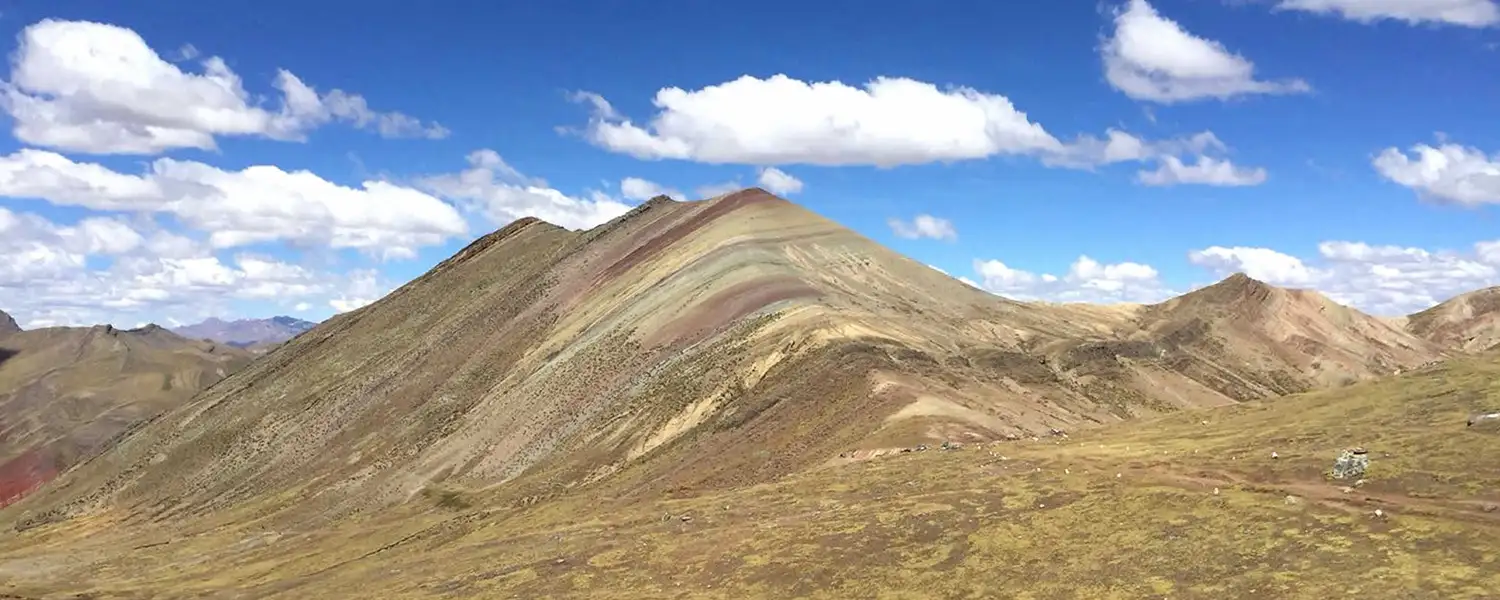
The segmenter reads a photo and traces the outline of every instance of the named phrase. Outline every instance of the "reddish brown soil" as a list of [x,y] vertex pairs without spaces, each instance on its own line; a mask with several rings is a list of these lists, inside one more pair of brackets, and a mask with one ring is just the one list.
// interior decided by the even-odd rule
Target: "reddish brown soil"
[[30,492],[58,475],[58,471],[51,460],[45,459],[41,447],[25,452],[0,466],[0,509],[20,499]]

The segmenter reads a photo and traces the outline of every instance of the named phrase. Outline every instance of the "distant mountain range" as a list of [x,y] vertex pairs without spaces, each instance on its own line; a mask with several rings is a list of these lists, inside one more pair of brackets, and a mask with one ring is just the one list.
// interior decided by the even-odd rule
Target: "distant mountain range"
[[290,339],[314,327],[315,323],[287,316],[278,316],[265,319],[243,319],[227,321],[216,318],[210,318],[202,322],[173,329],[174,332],[182,336],[195,339],[207,339],[242,348],[265,344],[276,344]]

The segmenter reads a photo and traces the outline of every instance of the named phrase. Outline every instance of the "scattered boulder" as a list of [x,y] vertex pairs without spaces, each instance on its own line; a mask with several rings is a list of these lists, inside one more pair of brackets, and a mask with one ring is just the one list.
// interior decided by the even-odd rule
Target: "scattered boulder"
[[1369,465],[1369,459],[1367,451],[1362,448],[1351,448],[1342,452],[1335,461],[1331,474],[1334,479],[1363,479]]
[[1492,411],[1494,412],[1477,413],[1470,416],[1467,421],[1467,427],[1471,428],[1478,431],[1495,432],[1500,432],[1500,411]]

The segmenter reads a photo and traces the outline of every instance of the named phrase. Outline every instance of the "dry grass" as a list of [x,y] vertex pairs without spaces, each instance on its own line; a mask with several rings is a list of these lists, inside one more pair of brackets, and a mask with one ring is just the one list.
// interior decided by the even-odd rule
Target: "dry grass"
[[[384,597],[943,598],[1325,597],[1484,598],[1500,587],[1500,513],[1485,510],[1500,500],[1500,476],[1486,459],[1500,438],[1464,428],[1467,413],[1500,404],[1500,361],[1488,357],[1461,361],[1430,372],[1312,394],[1177,415],[1053,438],[896,455],[800,473],[777,482],[679,498],[629,501],[586,491],[527,506],[502,491],[446,490],[369,519],[304,531],[270,531],[254,521],[231,522],[213,531],[176,530],[168,523],[139,529],[134,550],[119,548],[117,525],[85,519],[60,529],[31,531],[0,544],[0,580],[12,580],[11,594],[82,593],[99,597],[183,597],[211,593],[266,597],[363,597],[377,588]],[[1373,461],[1365,483],[1348,492],[1325,475],[1334,455],[1350,444],[1368,448]],[[445,498],[461,494],[463,507]]]

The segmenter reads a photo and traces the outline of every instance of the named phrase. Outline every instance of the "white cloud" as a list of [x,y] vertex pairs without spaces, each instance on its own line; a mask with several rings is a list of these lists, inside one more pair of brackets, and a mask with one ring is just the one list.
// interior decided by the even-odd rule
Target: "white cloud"
[[120,174],[97,164],[75,162],[57,153],[26,148],[0,159],[0,196],[41,199],[59,205],[71,205],[100,210],[162,212],[171,214],[190,228],[211,232],[210,241],[215,247],[226,248],[276,240],[357,249],[388,258],[412,257],[416,248],[437,244],[467,231],[467,226],[454,207],[420,191],[381,181],[365,181],[360,188],[343,187],[307,171],[285,171],[273,166],[252,166],[240,171],[225,171],[202,163],[158,158],[143,175]]
[[387,294],[393,287],[380,281],[378,274],[371,270],[359,270],[350,274],[347,286],[338,297],[330,300],[329,304],[335,311],[340,313],[354,310],[370,304]]
[[[456,173],[429,176],[418,179],[418,185],[436,194],[461,202],[469,209],[482,213],[493,223],[503,225],[523,217],[532,216],[565,228],[584,229],[596,226],[627,212],[630,206],[615,200],[602,193],[591,194],[587,199],[570,196],[548,186],[544,180],[527,177],[509,165],[493,150],[482,149],[468,154],[469,169]],[[645,189],[632,189],[637,193]]]
[[1255,279],[1278,286],[1305,287],[1312,285],[1321,277],[1320,273],[1309,267],[1297,258],[1271,249],[1252,247],[1230,247],[1215,246],[1203,249],[1191,251],[1188,256],[1190,263],[1210,269],[1222,275],[1241,272]]
[[86,257],[93,255],[118,255],[128,253],[145,245],[145,238],[123,221],[111,218],[95,217],[86,218],[71,226],[58,225],[37,215],[17,213],[0,206],[0,256],[6,257],[0,268],[0,287],[17,285],[36,280],[51,280],[65,277],[86,267]]
[[704,199],[711,198],[740,191],[746,187],[737,179],[730,181],[703,185],[698,187],[694,190],[698,197]]
[[620,182],[620,192],[623,197],[629,200],[644,201],[655,197],[664,195],[679,200],[684,200],[683,194],[679,191],[648,180],[634,177],[627,177]]
[[365,279],[369,272],[344,275],[318,271],[269,256],[241,253],[226,261],[215,255],[209,246],[164,230],[146,234],[124,221],[92,217],[71,225],[61,225],[34,214],[18,213],[0,207],[0,256],[0,294],[5,310],[30,327],[103,323],[188,322],[213,314],[231,301],[257,301],[284,304],[305,304],[314,299],[339,299],[378,292],[383,284]]
[[1401,21],[1412,24],[1428,22],[1474,27],[1484,27],[1500,23],[1500,5],[1493,0],[1282,0],[1276,8],[1286,10],[1296,10],[1325,14],[1335,14],[1345,19],[1365,23],[1370,23],[1387,19]]
[[[718,164],[727,163],[761,165],[758,184],[776,193],[797,193],[802,183],[779,170],[764,165],[800,163],[827,166],[871,165],[885,167],[988,158],[1001,155],[1033,155],[1049,166],[1085,168],[1120,162],[1153,162],[1162,157],[1226,152],[1228,147],[1208,130],[1188,137],[1151,141],[1111,128],[1103,139],[1085,134],[1068,143],[1061,142],[1004,97],[965,87],[942,89],[933,84],[905,78],[879,77],[859,88],[837,81],[808,83],[779,74],[764,80],[747,75],[735,80],[690,91],[673,87],[660,90],[653,101],[659,112],[644,127],[631,122],[598,94],[579,92],[573,99],[592,105],[593,114],[584,136],[597,146],[643,159],[676,159]],[[709,191],[730,189],[728,183]],[[1230,165],[1224,158],[1213,163]]]
[[679,159],[710,163],[769,165],[801,163],[827,166],[858,165],[892,166],[981,158],[1002,154],[1026,154],[1059,149],[1060,143],[1003,96],[983,93],[968,87],[939,88],[935,85],[906,78],[880,77],[857,88],[838,81],[808,83],[780,74],[764,79],[746,75],[735,80],[690,91],[674,87],[659,90],[653,101],[659,112],[644,128],[622,117],[598,94],[580,94],[596,107],[585,136],[599,147],[645,159]]
[[1424,198],[1470,206],[1500,203],[1500,153],[1492,157],[1478,149],[1454,144],[1444,144],[1438,147],[1420,144],[1412,147],[1415,159],[1395,148],[1386,148],[1373,161],[1373,167],[1385,178],[1414,190]]
[[896,218],[891,218],[887,221],[894,234],[898,237],[906,239],[919,239],[923,238],[952,241],[957,239],[956,227],[949,220],[925,214],[919,214],[909,222]]
[[[1240,166],[1221,156],[1229,153],[1230,148],[1209,130],[1188,136],[1156,140],[1145,140],[1127,132],[1110,128],[1103,139],[1091,136],[1081,136],[1064,147],[1063,151],[1043,156],[1043,163],[1053,166],[1084,168],[1123,162],[1156,163],[1156,169],[1137,171],[1137,183],[1153,186],[1167,186],[1187,184],[1221,186],[1249,186],[1262,184],[1268,176],[1265,168]],[[1182,156],[1194,156],[1191,163],[1183,161]]]
[[1189,260],[1222,276],[1238,271],[1274,285],[1316,289],[1332,299],[1374,314],[1397,315],[1419,311],[1456,295],[1500,283],[1500,241],[1484,242],[1475,245],[1472,253],[1465,253],[1345,241],[1328,241],[1319,244],[1316,259],[1306,260],[1266,248],[1216,247],[1190,252]]
[[795,177],[779,169],[772,167],[767,167],[760,169],[757,180],[758,184],[771,193],[784,196],[801,192],[804,186],[803,182]]
[[25,143],[76,152],[108,154],[155,154],[174,148],[215,149],[215,136],[253,136],[289,141],[305,139],[306,131],[332,121],[346,122],[391,137],[445,137],[448,130],[400,113],[371,111],[363,97],[337,89],[321,95],[288,71],[280,69],[274,83],[283,98],[275,111],[257,105],[238,77],[219,56],[202,59],[202,73],[190,73],[165,60],[132,29],[100,23],[46,19],[27,27],[19,36],[19,45],[11,58],[10,78],[0,89],[0,106],[15,119],[14,136]]
[[1159,273],[1148,265],[1131,262],[1104,264],[1087,256],[1080,256],[1061,277],[1050,274],[1039,274],[1012,267],[998,260],[976,260],[973,267],[980,278],[977,286],[988,291],[1017,300],[1041,300],[1057,302],[1156,302],[1171,296],[1172,292],[1160,281]]
[[1238,166],[1226,159],[1221,159],[1200,155],[1194,164],[1186,164],[1176,156],[1162,156],[1155,170],[1143,170],[1138,172],[1137,179],[1142,184],[1152,186],[1166,186],[1182,184],[1196,184],[1216,186],[1250,186],[1262,184],[1268,178],[1265,168],[1250,168]]
[[1176,22],[1159,14],[1146,0],[1130,0],[1123,10],[1117,10],[1114,19],[1114,32],[1100,47],[1107,81],[1131,98],[1162,103],[1172,103],[1212,98],[1222,99],[1251,94],[1280,94],[1303,93],[1312,90],[1307,83],[1299,79],[1272,81],[1256,79],[1251,61],[1227,49],[1222,43],[1192,34]]

